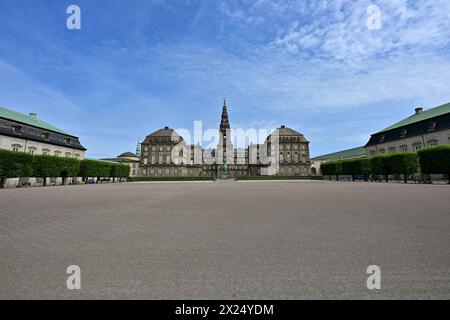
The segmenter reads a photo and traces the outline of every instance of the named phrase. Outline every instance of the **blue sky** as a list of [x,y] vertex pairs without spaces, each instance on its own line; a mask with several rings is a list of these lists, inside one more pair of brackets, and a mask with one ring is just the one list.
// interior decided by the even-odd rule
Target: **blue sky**
[[[411,114],[416,106],[430,108],[450,101],[450,0],[423,1],[391,0],[364,1],[298,1],[276,0],[239,1],[85,0],[80,1],[48,0],[1,0],[0,5],[0,105],[23,113],[36,112],[40,118],[64,130],[79,136],[90,157],[107,157],[134,150],[138,139],[164,126],[193,129],[193,120],[202,120],[205,128],[218,128],[223,96],[228,99],[231,127],[250,128],[274,128],[283,124],[302,132],[311,142],[311,155],[317,155],[362,145],[367,142],[369,135]],[[71,3],[81,7],[81,30],[67,30],[66,25],[66,9]],[[367,6],[377,4],[381,11],[381,30],[367,29]]]

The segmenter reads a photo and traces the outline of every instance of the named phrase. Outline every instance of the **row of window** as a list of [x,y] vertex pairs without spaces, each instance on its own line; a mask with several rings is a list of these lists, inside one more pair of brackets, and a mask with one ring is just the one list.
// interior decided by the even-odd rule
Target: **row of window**
[[[22,132],[22,127],[17,125],[12,127],[14,133],[20,135]],[[50,139],[50,134],[47,132],[42,132],[41,135],[44,140],[49,141]],[[71,144],[71,142],[72,142],[70,138],[65,138],[64,140],[66,144]]]
[[290,163],[295,162],[293,163],[298,163],[300,159],[300,162],[306,162],[306,157],[300,157],[299,159],[299,156],[296,152],[292,158],[292,156],[289,152],[285,157],[283,153],[281,153],[279,158],[280,163]]
[[[433,132],[436,130],[437,122],[433,121],[427,125],[427,132]],[[408,132],[408,129],[405,128],[400,131],[399,138],[405,138]],[[385,135],[380,135],[378,141],[379,143],[383,143],[385,140]]]
[[[31,146],[26,149],[28,150],[21,150],[23,149],[22,145],[18,144],[15,144],[11,145],[11,151],[23,151],[33,155],[35,154],[39,154],[39,151],[37,147]],[[51,155],[58,157],[62,155],[62,152],[58,150],[55,150],[52,155],[50,149],[44,148],[42,148],[40,154],[45,155]],[[73,153],[67,152],[65,152],[64,155],[66,157],[72,157],[72,154]],[[73,157],[77,159],[80,158],[80,154],[76,153],[74,154],[73,155]]]
[[[402,145],[397,148],[392,146],[386,149],[385,148],[381,148],[378,150],[378,154],[394,153],[398,151],[399,152],[416,152],[422,149],[423,147],[422,143],[420,142],[415,142],[417,143],[413,143],[411,147],[407,145]],[[431,147],[436,146],[438,145],[438,141],[434,139],[427,141],[427,147]],[[375,156],[377,151],[373,150],[370,152],[371,156]]]

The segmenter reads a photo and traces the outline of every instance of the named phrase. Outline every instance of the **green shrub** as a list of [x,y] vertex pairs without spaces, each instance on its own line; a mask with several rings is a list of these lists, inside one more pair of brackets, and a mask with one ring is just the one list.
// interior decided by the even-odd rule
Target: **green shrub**
[[63,184],[65,184],[66,178],[69,177],[76,177],[79,175],[80,169],[80,160],[75,159],[71,158],[59,158],[60,160],[60,175],[63,179]]
[[124,178],[129,176],[130,171],[130,167],[128,165],[122,164],[116,163],[118,164],[112,164],[110,170],[110,177],[113,177],[114,180],[114,182],[116,177],[120,178]]
[[63,158],[45,155],[35,155],[32,160],[33,164],[33,177],[39,177],[43,178],[43,185],[46,186],[46,177],[59,177],[61,173],[63,165]]
[[80,175],[85,178],[86,178],[86,183],[88,182],[87,179],[89,177],[97,178],[98,182],[98,178],[105,177],[110,177],[111,169],[112,165],[114,165],[114,163],[105,161],[97,160],[85,159],[81,161],[80,168]]
[[214,181],[215,179],[214,177],[210,176],[139,176],[137,177],[128,177],[127,181],[129,182],[150,181]]
[[27,153],[20,152],[16,152],[4,150],[0,150],[0,187],[3,187],[6,178],[27,177],[31,176],[33,172],[33,167],[32,162],[33,156]]
[[387,171],[387,174],[403,174],[405,184],[407,181],[407,176],[419,172],[419,162],[417,154],[412,152],[404,152],[388,155],[385,159],[385,163]]
[[449,144],[423,149],[418,152],[419,160],[420,164],[421,172],[427,174],[445,174],[449,175],[449,184],[450,182],[450,145]]

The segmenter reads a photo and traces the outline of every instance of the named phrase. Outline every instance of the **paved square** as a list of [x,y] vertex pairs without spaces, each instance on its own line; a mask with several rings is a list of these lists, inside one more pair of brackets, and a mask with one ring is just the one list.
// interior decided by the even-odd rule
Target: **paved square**
[[[343,183],[316,181],[294,181],[290,182],[207,182],[110,184],[0,190],[0,299],[32,298],[45,299],[51,298],[200,299],[216,299],[389,298],[450,298],[450,187],[442,185],[413,185],[374,183]],[[67,290],[66,285],[68,265],[80,265],[82,290]],[[381,290],[368,290],[366,269],[370,264],[381,267]]]

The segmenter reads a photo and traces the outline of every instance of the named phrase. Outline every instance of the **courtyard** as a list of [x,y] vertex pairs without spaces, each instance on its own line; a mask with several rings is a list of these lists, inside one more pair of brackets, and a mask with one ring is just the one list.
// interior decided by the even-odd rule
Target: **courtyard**
[[[384,299],[407,298],[414,299],[450,299],[450,188],[445,185],[420,185],[387,183],[351,183],[320,181],[269,181],[238,182],[216,181],[218,182],[135,183],[63,186],[0,190],[0,299],[306,299]],[[81,268],[81,290],[68,290],[66,269],[71,264]],[[368,290],[366,283],[368,276],[366,270],[372,264],[381,268],[381,290]]]

